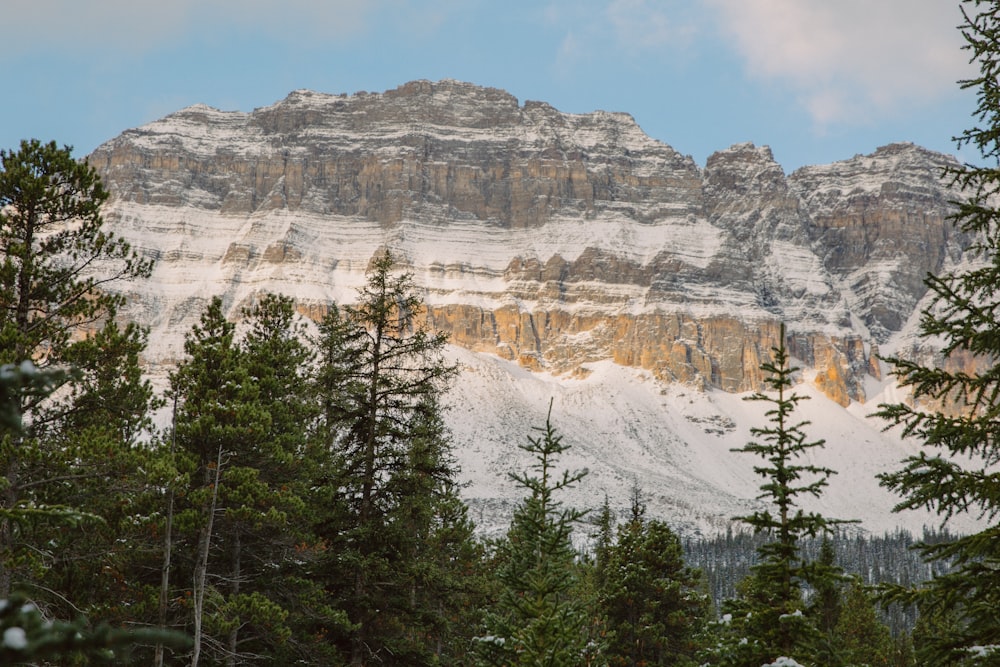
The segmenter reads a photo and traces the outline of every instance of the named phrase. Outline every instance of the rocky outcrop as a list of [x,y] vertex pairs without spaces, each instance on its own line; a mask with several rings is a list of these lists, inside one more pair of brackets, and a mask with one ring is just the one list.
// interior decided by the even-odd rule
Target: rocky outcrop
[[739,392],[761,387],[759,365],[775,345],[780,323],[786,323],[790,350],[819,388],[841,404],[864,399],[865,376],[878,376],[877,348],[902,329],[924,294],[922,276],[962,257],[966,242],[947,222],[952,195],[940,171],[954,160],[905,143],[830,165],[801,169],[787,177],[767,148],[742,143],[710,156],[704,167],[645,135],[629,115],[618,113],[564,114],[541,102],[521,103],[506,92],[452,81],[419,81],[382,94],[328,95],[299,90],[271,106],[243,114],[193,106],[113,139],[88,156],[114,195],[106,216],[115,231],[158,262],[151,282],[129,287],[130,315],[151,326],[151,358],[165,363],[181,354],[181,338],[211,294],[222,294],[233,314],[264,290],[294,295],[302,312],[318,318],[331,301],[350,301],[373,254],[388,246],[425,290],[430,325],[449,333],[453,343],[556,373],[586,373],[585,364],[603,359],[650,370],[661,379]]
[[788,179],[809,212],[807,231],[814,251],[828,270],[847,281],[850,292],[858,299],[857,308],[865,324],[877,339],[884,341],[893,333],[900,330],[924,292],[923,280],[928,273],[940,271],[948,253],[954,260],[969,241],[956,233],[948,217],[953,210],[949,203],[956,195],[942,185],[945,168],[956,165],[952,159],[908,144],[896,144],[881,148],[873,154],[825,166],[801,168]]
[[278,210],[324,215],[358,216],[390,226],[410,217],[471,218],[511,228],[539,227],[560,210],[584,217],[629,207],[648,222],[666,213],[649,203],[685,201],[700,196],[701,178],[692,160],[645,136],[629,115],[605,113],[567,115],[537,101],[520,106],[514,97],[502,91],[453,82],[415,82],[381,95],[330,96],[298,90],[276,105],[247,114],[222,112],[200,105],[177,112],[161,122],[127,132],[96,150],[88,159],[115,185],[118,198],[140,204],[186,205],[236,216]]

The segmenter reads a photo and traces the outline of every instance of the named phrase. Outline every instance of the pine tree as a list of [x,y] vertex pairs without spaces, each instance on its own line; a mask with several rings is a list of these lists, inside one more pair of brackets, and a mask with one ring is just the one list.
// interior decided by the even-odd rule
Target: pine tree
[[645,519],[645,508],[637,495],[633,499],[631,517],[618,528],[616,540],[606,550],[603,581],[598,593],[599,605],[606,619],[609,636],[606,656],[609,665],[622,667],[695,665],[696,639],[706,619],[709,603],[708,597],[701,591],[701,572],[685,566],[680,539],[665,523]]
[[[133,646],[147,642],[154,642],[179,648],[189,645],[188,638],[178,633],[146,629],[116,629],[105,622],[94,627],[88,619],[79,616],[72,622],[54,620],[41,612],[36,604],[20,593],[15,593],[0,604],[0,629],[4,638],[0,650],[0,662],[7,664],[43,661],[47,664],[88,664],[92,661],[109,661],[128,657]],[[35,398],[48,396],[70,376],[66,372],[56,369],[40,371],[29,361],[18,365],[8,364],[0,366],[0,436],[23,436],[24,428],[19,410],[23,397]],[[23,525],[31,526],[39,519],[55,515],[64,522],[74,523],[73,511],[50,508],[29,508],[21,512],[5,511],[6,518],[15,518]]]
[[[215,297],[185,340],[187,358],[171,377],[171,390],[179,399],[175,428],[179,468],[189,479],[176,515],[178,553],[188,575],[174,580],[192,584],[186,590],[192,604],[190,619],[194,641],[192,665],[196,667],[207,647],[216,656],[235,657],[230,632],[241,624],[243,582],[241,544],[247,525],[266,518],[260,514],[269,512],[266,486],[260,480],[260,469],[255,446],[263,442],[270,428],[269,415],[260,407],[258,386],[252,381],[241,350],[235,341],[235,326],[224,317],[221,300]],[[263,613],[281,617],[266,600],[255,600]],[[274,632],[283,631],[279,621]]]
[[584,512],[563,507],[556,494],[574,485],[586,475],[586,471],[555,473],[558,456],[568,449],[551,424],[551,410],[539,437],[531,437],[520,448],[534,456],[535,462],[528,471],[510,475],[528,494],[517,508],[499,557],[500,565],[497,577],[501,586],[500,597],[487,615],[484,635],[478,638],[479,664],[504,667],[545,665],[555,667],[575,667],[591,664],[600,647],[592,646],[588,636],[589,619],[578,595],[579,580],[571,537],[573,525],[584,516]]
[[194,641],[193,664],[206,660],[232,665],[265,659],[280,665],[308,661],[314,664],[336,664],[325,638],[314,631],[320,626],[344,627],[346,619],[324,600],[323,582],[310,578],[310,569],[319,558],[320,541],[313,532],[316,510],[311,504],[321,461],[310,434],[320,411],[310,379],[313,352],[307,347],[304,326],[297,321],[291,298],[266,294],[244,312],[244,335],[223,315],[221,299],[214,298],[184,343],[188,357],[171,378],[171,390],[177,401],[175,425],[176,457],[182,477],[177,491],[170,578],[175,599],[184,601],[174,610],[192,630]]
[[961,82],[961,88],[977,91],[976,125],[957,138],[958,147],[974,146],[991,166],[959,165],[948,171],[963,194],[952,220],[958,230],[973,240],[966,254],[971,261],[944,275],[929,275],[925,281],[933,302],[922,314],[919,333],[926,339],[943,341],[940,366],[928,366],[902,358],[889,359],[900,386],[911,389],[913,402],[883,405],[878,414],[923,443],[923,450],[905,460],[901,470],[882,476],[882,483],[904,497],[896,509],[926,508],[946,519],[969,512],[988,522],[988,527],[973,534],[922,547],[926,559],[952,563],[952,570],[911,591],[896,590],[890,598],[918,604],[922,615],[949,619],[947,633],[935,634],[931,624],[921,650],[927,665],[1000,664],[1000,524],[1000,487],[994,467],[1000,458],[1000,435],[997,415],[1000,408],[1000,328],[998,324],[1000,272],[1000,227],[995,197],[1000,187],[1000,72],[1000,4],[995,0],[965,0],[962,5],[964,45],[979,68],[979,76]]
[[769,403],[774,406],[766,412],[771,426],[750,429],[753,436],[760,438],[735,451],[752,454],[766,461],[753,469],[764,481],[759,498],[768,500],[771,508],[737,518],[758,533],[766,533],[775,539],[758,547],[759,561],[742,587],[743,595],[723,605],[724,623],[720,627],[721,641],[710,652],[717,664],[756,667],[782,657],[808,662],[813,658],[821,638],[814,621],[807,616],[802,586],[809,582],[816,586],[818,577],[829,577],[837,571],[830,568],[817,568],[805,561],[800,551],[800,540],[830,532],[845,521],[826,518],[817,513],[803,511],[798,505],[800,496],[819,497],[834,471],[821,466],[797,462],[810,450],[823,446],[823,440],[808,441],[804,428],[809,422],[794,422],[793,415],[796,405],[807,397],[789,392],[798,369],[789,365],[789,357],[785,344],[785,328],[781,326],[779,346],[772,348],[773,360],[760,366],[766,374],[765,383],[776,395],[755,393],[747,399]]
[[[18,151],[0,151],[0,365],[30,360],[43,372],[75,363],[82,371],[69,378],[70,383],[93,381],[105,356],[95,345],[120,343],[121,337],[107,330],[124,300],[106,288],[116,281],[147,277],[152,266],[132,252],[128,244],[104,231],[100,208],[108,197],[94,169],[71,158],[71,148],[23,140]],[[71,392],[72,400],[52,400],[45,394],[19,394],[16,409],[29,429],[0,435],[0,475],[5,479],[0,498],[0,597],[7,597],[15,583],[35,584],[45,564],[46,543],[34,541],[50,537],[38,521],[31,522],[31,531],[16,517],[28,507],[58,508],[67,486],[100,480],[110,447],[128,447],[130,435],[119,433],[125,441],[91,440],[68,433],[77,415],[95,406],[90,399],[110,408],[112,399],[106,400],[80,386]],[[129,412],[133,427],[146,418],[131,411],[147,398],[140,389],[135,402],[122,402],[118,415]],[[67,456],[64,447],[72,439],[74,456]],[[122,335],[138,340],[131,328]],[[104,337],[91,335],[95,330],[108,332]],[[59,513],[48,512],[48,520]]]
[[[0,361],[7,363],[33,358],[40,368],[59,365],[74,336],[113,316],[124,299],[104,289],[109,283],[148,276],[151,264],[135,256],[128,244],[102,229],[103,221],[99,210],[108,197],[94,168],[72,159],[70,147],[58,148],[54,142],[46,144],[34,140],[21,142],[20,151],[0,151],[0,306]],[[38,403],[30,400],[21,407],[29,413]],[[102,274],[91,273],[96,264],[108,269]]]
[[36,533],[50,548],[48,565],[40,583],[48,593],[35,592],[36,603],[44,604],[47,613],[70,619],[83,610],[94,621],[135,625],[148,620],[137,614],[144,604],[143,580],[137,573],[157,548],[149,533],[150,518],[158,508],[151,502],[159,496],[158,451],[151,444],[151,412],[162,404],[154,395],[149,381],[143,377],[139,359],[145,348],[145,333],[133,324],[120,329],[114,320],[109,320],[100,331],[70,347],[64,359],[78,370],[76,381],[55,402],[60,405],[60,416],[45,428],[47,442],[63,453],[58,466],[50,468],[51,479],[62,478],[61,484],[51,484],[45,502],[68,507],[83,507],[101,520],[88,522],[85,530],[66,530],[62,526],[36,527]]
[[615,526],[616,520],[615,513],[611,507],[609,497],[605,494],[603,502],[599,511],[592,521],[596,530],[591,536],[593,543],[594,573],[595,587],[599,589],[605,584],[609,562],[609,552],[615,541]]
[[409,274],[394,274],[392,255],[387,252],[374,259],[356,305],[331,309],[320,324],[319,365],[316,386],[322,416],[316,433],[330,452],[320,488],[328,514],[318,522],[317,533],[325,540],[329,554],[317,575],[327,581],[329,597],[346,613],[352,624],[347,634],[333,639],[352,666],[376,662],[411,665],[432,664],[439,629],[423,602],[443,600],[442,593],[450,585],[447,576],[429,576],[436,555],[426,551],[443,511],[453,512],[454,466],[450,454],[451,442],[440,418],[440,397],[455,369],[443,361],[444,334],[432,334],[418,323],[423,307]]
[[413,425],[405,468],[397,473],[389,485],[391,494],[400,499],[387,519],[400,546],[396,566],[409,588],[409,601],[400,611],[405,611],[413,662],[424,660],[433,664],[461,664],[477,625],[482,598],[481,567],[483,551],[474,534],[474,526],[458,493],[459,486],[454,478],[458,469],[451,452],[452,441],[435,398],[431,397]]
[[[307,343],[308,337],[304,324],[297,320],[293,301],[289,297],[267,294],[242,312],[247,329],[240,342],[243,363],[257,391],[256,405],[267,414],[268,431],[241,453],[242,465],[254,470],[254,504],[245,506],[238,542],[242,558],[233,552],[233,564],[239,563],[240,592],[230,604],[243,626],[230,628],[230,652],[242,651],[267,656],[276,663],[309,662],[313,664],[331,664],[326,643],[307,631],[318,621],[339,625],[344,620],[324,603],[322,582],[308,577],[308,567],[315,559],[319,541],[312,531],[315,508],[309,506],[322,452],[314,448],[310,435],[320,411],[311,386],[315,353]],[[275,614],[283,620],[280,624],[273,624]]]
[[819,634],[816,649],[816,658],[822,664],[832,666],[844,663],[836,630],[844,605],[843,595],[846,579],[842,569],[836,564],[836,556],[832,540],[825,534],[821,543],[819,555],[811,565],[811,574],[809,578],[814,587],[807,609],[809,615],[815,624]]

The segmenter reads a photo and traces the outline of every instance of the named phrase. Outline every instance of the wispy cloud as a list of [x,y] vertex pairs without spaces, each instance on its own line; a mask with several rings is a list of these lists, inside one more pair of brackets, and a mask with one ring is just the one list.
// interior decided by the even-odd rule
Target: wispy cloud
[[613,0],[604,12],[612,31],[617,47],[636,53],[688,46],[696,31],[693,24],[682,19],[678,10],[671,11],[670,3],[653,3],[646,0]]
[[565,75],[573,68],[586,66],[588,58],[618,58],[622,56],[633,58],[656,57],[677,52],[688,47],[697,33],[696,23],[688,16],[690,7],[688,3],[675,0],[554,0],[546,6],[543,15],[547,23],[564,32],[556,54],[556,70]]
[[906,105],[928,103],[955,91],[955,81],[971,74],[956,25],[962,20],[956,3],[935,0],[836,0],[706,0],[707,5],[713,9],[721,32],[745,61],[747,71],[752,77],[784,83],[794,89],[800,101],[820,129],[834,123],[863,123],[873,115],[888,116]]
[[559,45],[556,55],[554,68],[557,74],[563,77],[569,76],[576,67],[578,63],[582,61],[586,51],[576,36],[574,32],[570,31],[565,34]]

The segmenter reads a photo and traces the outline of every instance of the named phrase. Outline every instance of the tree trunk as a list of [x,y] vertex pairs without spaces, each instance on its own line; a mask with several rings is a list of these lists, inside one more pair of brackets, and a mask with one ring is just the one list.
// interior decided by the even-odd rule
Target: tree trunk
[[[379,416],[378,390],[380,382],[383,323],[378,322],[374,334],[371,372],[368,379],[369,385],[367,424],[365,429],[364,464],[361,499],[358,520],[359,526],[365,527],[374,519],[371,509],[375,483],[378,441],[377,436],[377,427]],[[368,634],[367,619],[362,618],[360,626],[353,636],[351,662],[352,667],[363,667],[365,653],[368,648]],[[363,600],[367,592],[367,573],[369,549],[367,544],[361,543],[360,550],[361,561],[355,574],[355,592],[356,600]]]
[[[232,587],[232,596],[234,599],[239,595],[240,589],[241,566],[240,553],[240,532],[238,526],[235,530],[232,558],[233,556]],[[228,647],[227,666],[234,667],[237,663],[237,651],[239,628],[239,620],[237,617],[229,634],[228,641]]]
[[[3,508],[7,510],[13,509],[17,499],[17,476],[18,461],[16,455],[12,453],[11,459],[8,463],[7,476],[7,488],[3,495]],[[0,518],[0,559],[13,558],[14,542],[13,518]],[[5,600],[9,599],[12,586],[12,571],[0,560],[0,599]],[[15,449],[17,445],[11,443],[11,450]]]
[[208,563],[218,491],[222,460],[222,449],[220,445],[217,459],[211,500],[206,524],[199,537],[198,558],[194,576],[194,639],[191,667],[198,667],[201,652],[202,634],[202,619]]
[[[168,493],[168,504],[165,529],[164,550],[164,557],[161,572],[161,583],[158,613],[158,623],[161,630],[166,628],[170,573],[172,552],[172,528],[174,497],[172,488]],[[163,667],[164,649],[162,644],[157,643],[154,661],[155,667]]]
[[[161,572],[161,584],[158,611],[158,623],[160,628],[165,630],[169,591],[169,580],[172,552],[172,525],[174,505],[174,494],[172,485],[168,491],[168,505],[166,519],[164,545],[164,557]],[[172,428],[170,452],[173,456],[176,440],[176,414],[177,400],[175,396],[173,405]],[[155,647],[154,667],[162,667],[164,656],[164,646],[159,642]]]

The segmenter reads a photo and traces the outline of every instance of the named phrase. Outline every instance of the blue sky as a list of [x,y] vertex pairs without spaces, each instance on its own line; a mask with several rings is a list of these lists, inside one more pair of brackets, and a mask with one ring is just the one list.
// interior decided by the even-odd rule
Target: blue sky
[[380,92],[413,80],[451,78],[505,89],[521,100],[543,100],[565,112],[620,111],[631,113],[646,132],[703,164],[709,154],[743,140],[770,146],[785,170],[844,159],[894,141],[911,141],[941,152],[957,153],[952,138],[971,125],[974,94],[960,91],[955,81],[975,74],[962,47],[958,0],[98,0],[5,0],[0,15],[5,37],[0,57],[0,148],[10,148],[29,137],[73,145],[80,156],[122,132],[199,101],[221,109],[248,111],[274,102],[303,87],[327,93]]

